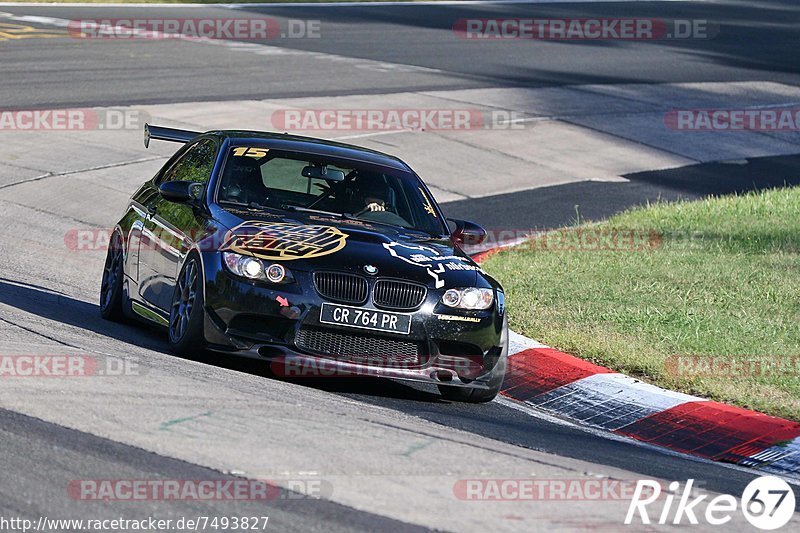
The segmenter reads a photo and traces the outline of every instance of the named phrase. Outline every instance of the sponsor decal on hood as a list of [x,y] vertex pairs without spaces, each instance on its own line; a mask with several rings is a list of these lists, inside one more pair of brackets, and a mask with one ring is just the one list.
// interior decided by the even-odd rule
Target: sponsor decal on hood
[[338,252],[345,246],[347,235],[337,228],[323,225],[303,225],[257,221],[247,221],[237,226],[227,233],[220,251],[230,251],[250,255],[270,261],[285,261],[320,257]]
[[470,263],[468,258],[454,255],[442,255],[433,248],[427,246],[393,242],[382,244],[392,256],[412,265],[425,269],[434,280],[436,289],[441,288],[445,285],[444,275],[450,271],[475,271],[485,273],[480,267]]

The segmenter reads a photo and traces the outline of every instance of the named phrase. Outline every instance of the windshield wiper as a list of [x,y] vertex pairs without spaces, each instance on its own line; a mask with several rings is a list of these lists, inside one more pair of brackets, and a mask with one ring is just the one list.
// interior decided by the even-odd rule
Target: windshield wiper
[[267,206],[262,205],[256,202],[245,203],[243,202],[239,202],[228,200],[221,200],[217,203],[225,205],[231,205],[244,208],[256,210],[254,209],[274,209]]
[[357,217],[349,213],[338,213],[327,211],[292,205],[282,205],[281,208],[288,211],[297,212],[303,212],[330,215],[346,221],[366,222],[372,224],[384,226],[403,231],[412,231],[430,237],[434,237],[436,236],[420,229],[384,222],[380,222],[368,219]]
[[332,216],[339,218],[347,218],[344,214],[327,211],[320,210],[304,207],[293,205],[282,205],[281,208],[288,211],[321,214]]
[[376,221],[369,219],[358,217],[348,213],[345,213],[341,216],[346,220],[358,221],[389,227],[398,230],[415,232],[430,237],[435,237],[435,235],[423,230],[413,227],[411,227],[385,222]]

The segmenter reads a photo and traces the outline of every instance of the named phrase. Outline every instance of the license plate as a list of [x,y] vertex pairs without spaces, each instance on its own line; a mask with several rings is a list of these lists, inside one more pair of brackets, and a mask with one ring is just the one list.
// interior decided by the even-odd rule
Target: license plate
[[411,326],[411,315],[386,312],[333,304],[322,303],[320,322],[325,323],[386,332],[405,334],[409,334]]

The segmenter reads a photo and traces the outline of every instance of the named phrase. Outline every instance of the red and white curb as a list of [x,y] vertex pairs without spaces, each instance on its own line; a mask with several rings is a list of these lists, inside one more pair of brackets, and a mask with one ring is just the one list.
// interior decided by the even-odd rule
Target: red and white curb
[[[512,332],[510,336],[509,367],[501,395],[584,425],[675,451],[711,460],[735,464],[787,477],[800,478],[800,423],[661,388],[569,355]],[[493,250],[472,257],[479,261]]]

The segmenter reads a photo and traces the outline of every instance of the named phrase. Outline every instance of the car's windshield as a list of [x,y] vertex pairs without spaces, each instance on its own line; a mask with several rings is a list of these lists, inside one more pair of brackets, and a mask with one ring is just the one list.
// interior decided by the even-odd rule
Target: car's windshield
[[340,216],[417,230],[437,236],[446,232],[432,200],[417,178],[410,173],[349,160],[326,158],[305,154],[254,147],[232,147],[228,153],[218,191],[217,201],[258,207],[302,211],[321,211]]

